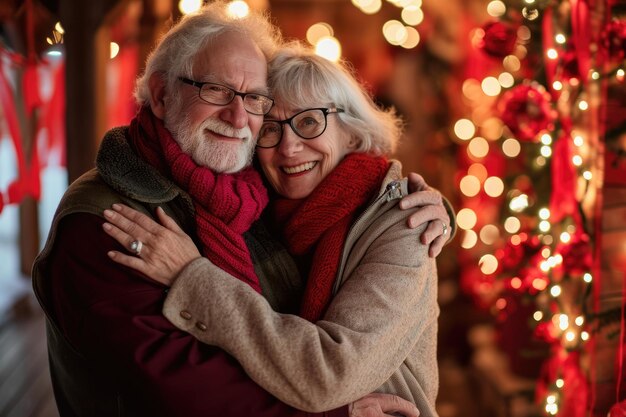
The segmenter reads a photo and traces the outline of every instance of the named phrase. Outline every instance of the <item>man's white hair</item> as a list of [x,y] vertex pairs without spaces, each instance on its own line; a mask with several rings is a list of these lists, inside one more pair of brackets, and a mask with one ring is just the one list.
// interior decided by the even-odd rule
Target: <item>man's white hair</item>
[[163,36],[147,59],[144,74],[137,79],[135,93],[135,98],[140,105],[151,104],[150,91],[148,82],[153,73],[161,73],[164,78],[167,91],[173,92],[177,91],[175,85],[179,76],[192,77],[193,64],[197,54],[219,35],[226,32],[237,32],[249,37],[260,49],[268,61],[272,58],[281,42],[281,36],[277,27],[272,24],[267,16],[253,11],[243,18],[238,18],[228,14],[225,1],[217,1],[204,6],[197,12],[186,15]]

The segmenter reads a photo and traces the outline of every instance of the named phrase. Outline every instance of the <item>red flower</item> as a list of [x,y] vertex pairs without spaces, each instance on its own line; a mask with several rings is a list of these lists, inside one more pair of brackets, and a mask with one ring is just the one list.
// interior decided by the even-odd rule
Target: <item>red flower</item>
[[560,267],[563,271],[565,273],[572,276],[579,276],[590,271],[593,262],[590,239],[588,235],[584,233],[576,233],[568,243],[561,243],[555,248],[555,253],[561,255],[563,259],[563,262]]
[[556,118],[556,111],[552,108],[550,97],[544,87],[536,83],[525,82],[504,93],[498,105],[501,118],[511,131],[519,140],[528,141],[535,141],[538,135],[541,131],[551,129]]
[[484,32],[482,39],[477,46],[490,56],[498,58],[502,58],[512,53],[517,43],[517,27],[509,23],[498,21],[489,21],[482,28]]
[[621,402],[614,404],[611,408],[607,417],[626,417],[626,401],[621,401]]
[[610,61],[615,62],[620,62],[626,57],[626,21],[624,20],[613,19],[606,27],[601,36],[602,37],[603,45],[608,52]]

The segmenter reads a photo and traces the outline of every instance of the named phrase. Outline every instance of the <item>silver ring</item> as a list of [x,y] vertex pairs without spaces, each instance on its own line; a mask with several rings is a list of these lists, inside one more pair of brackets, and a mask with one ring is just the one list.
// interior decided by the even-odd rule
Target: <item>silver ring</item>
[[136,240],[130,243],[130,250],[134,252],[136,255],[140,255],[143,245],[143,244],[140,240]]
[[448,232],[448,227],[445,222],[441,221],[442,223],[443,229],[442,236],[446,236]]

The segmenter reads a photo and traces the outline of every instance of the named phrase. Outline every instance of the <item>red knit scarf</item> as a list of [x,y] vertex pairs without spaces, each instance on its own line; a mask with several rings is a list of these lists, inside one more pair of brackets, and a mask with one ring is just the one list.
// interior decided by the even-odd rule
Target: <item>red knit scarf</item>
[[194,202],[197,233],[203,245],[202,253],[220,268],[247,283],[257,291],[261,292],[259,281],[255,273],[250,254],[244,240],[243,235],[258,218],[268,202],[267,192],[258,173],[250,167],[234,174],[217,174],[205,167],[198,166],[188,154],[184,153],[169,131],[165,127],[162,120],[154,116],[149,107],[143,107],[131,123],[129,142],[142,158],[189,193]]
[[283,236],[292,255],[312,255],[312,264],[308,277],[300,315],[311,321],[317,321],[322,317],[330,301],[333,286],[339,266],[343,247],[349,228],[357,216],[377,194],[388,169],[388,162],[385,158],[369,156],[361,153],[354,153],[347,156],[316,188],[306,199],[298,200],[278,199],[272,203],[272,211],[277,225],[284,225]]

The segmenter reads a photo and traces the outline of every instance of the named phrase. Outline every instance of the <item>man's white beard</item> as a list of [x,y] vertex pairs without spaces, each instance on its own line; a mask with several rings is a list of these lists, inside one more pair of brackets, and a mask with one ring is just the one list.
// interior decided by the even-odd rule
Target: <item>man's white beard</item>
[[[189,119],[176,109],[165,114],[165,127],[171,132],[173,137],[185,153],[189,154],[198,165],[206,167],[217,173],[232,173],[240,171],[251,163],[255,144],[249,126],[241,129],[236,129],[224,122],[216,118],[209,118],[205,120],[198,126],[193,126]],[[206,130],[217,133],[224,136],[241,138],[241,142],[223,141],[208,137]]]

